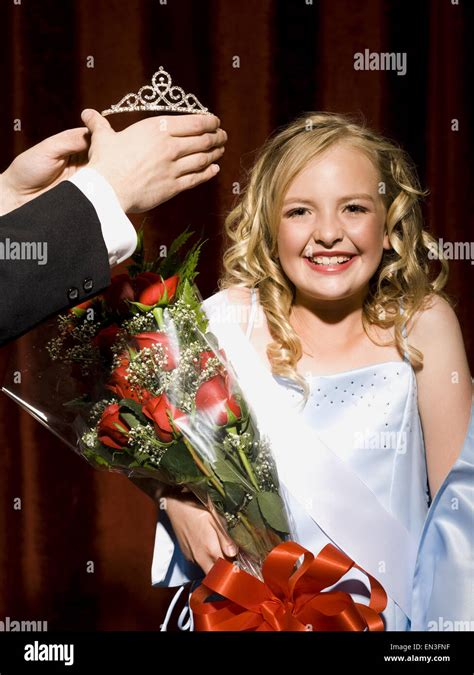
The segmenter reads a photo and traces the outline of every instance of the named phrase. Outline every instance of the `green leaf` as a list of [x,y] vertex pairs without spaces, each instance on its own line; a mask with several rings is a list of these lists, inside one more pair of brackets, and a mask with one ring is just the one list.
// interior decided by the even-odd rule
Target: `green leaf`
[[192,283],[198,274],[197,267],[202,246],[206,243],[207,239],[196,243],[188,252],[184,260],[176,272],[179,275],[180,279],[177,290],[177,296],[181,298],[181,287],[186,280],[190,283]]
[[134,307],[135,307],[144,313],[148,312],[155,307],[157,307],[161,305],[166,304],[161,300],[160,302],[155,305],[148,305],[134,301],[128,301],[128,304]]
[[224,499],[220,493],[213,487],[208,487],[206,491],[208,496],[217,510],[221,513],[223,513],[225,509]]
[[265,520],[274,530],[284,533],[289,533],[289,528],[285,511],[285,507],[280,495],[274,492],[263,491],[258,493],[257,494],[258,505]]
[[189,231],[187,226],[183,232],[182,232],[174,239],[169,248],[168,255],[172,255],[182,248],[182,247],[186,242],[194,233],[194,231]]
[[194,233],[193,231],[189,232],[187,227],[182,233],[178,235],[171,244],[169,248],[167,257],[156,263],[153,271],[159,272],[163,277],[167,278],[174,275],[182,264],[178,251],[182,248],[187,241]]
[[245,508],[246,515],[253,526],[258,529],[263,531],[267,527],[263,518],[259,507],[258,502],[254,493],[254,498],[248,502]]
[[235,415],[232,411],[230,407],[226,404],[227,415],[228,419],[228,425],[234,425],[236,421],[240,419],[240,418]]
[[198,330],[204,334],[207,330],[208,324],[208,320],[206,314],[201,308],[202,300],[199,295],[199,292],[194,284],[190,283],[189,279],[183,279],[178,285],[177,296],[185,304],[189,305],[194,314]]
[[152,311],[152,313],[159,329],[162,330],[165,328],[163,320],[163,309],[160,307],[155,307]]
[[161,460],[160,464],[160,468],[166,470],[175,484],[189,483],[198,480],[202,478],[202,474],[184,444],[181,442],[175,444],[166,451]]
[[128,430],[123,424],[124,423],[117,422],[113,422],[113,426],[119,431],[123,434],[125,434],[129,431]]
[[233,482],[224,482],[223,486],[225,493],[225,506],[227,510],[231,513],[236,513],[240,508],[243,503],[245,496],[246,491],[243,486],[237,483]]
[[262,555],[262,545],[259,541],[257,535],[253,536],[241,522],[236,525],[229,528],[228,532],[231,539],[241,548],[247,553],[259,559]]
[[222,457],[217,457],[213,462],[213,467],[214,471],[221,481],[222,482],[236,482],[236,478],[238,480],[242,478],[242,474],[235,467],[232,462]]
[[104,458],[94,450],[90,448],[84,448],[82,451],[82,455],[91,463],[104,468],[110,469],[112,465],[108,460]]
[[88,394],[84,394],[84,395],[61,404],[65,407],[80,408],[84,407],[85,408],[89,408],[92,403],[92,397]]
[[132,399],[125,398],[120,400],[119,405],[121,409],[125,408],[131,411],[138,420],[144,424],[148,424],[149,422],[148,418],[142,413],[142,405]]
[[131,413],[123,412],[121,412],[120,415],[128,425],[131,428],[135,428],[133,427],[139,426],[139,422],[135,416]]

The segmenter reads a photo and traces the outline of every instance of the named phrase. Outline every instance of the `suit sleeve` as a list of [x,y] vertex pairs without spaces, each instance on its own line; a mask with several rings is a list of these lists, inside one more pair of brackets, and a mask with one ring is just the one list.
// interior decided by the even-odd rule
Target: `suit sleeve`
[[26,332],[46,318],[74,306],[99,293],[110,284],[110,271],[107,247],[104,241],[98,216],[92,204],[77,186],[69,181],[65,181],[19,208],[0,217],[0,346]]

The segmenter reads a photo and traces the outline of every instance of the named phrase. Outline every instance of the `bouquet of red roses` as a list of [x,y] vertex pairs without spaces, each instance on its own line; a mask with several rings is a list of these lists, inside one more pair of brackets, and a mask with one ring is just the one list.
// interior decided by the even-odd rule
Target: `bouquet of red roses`
[[166,258],[145,261],[142,233],[128,273],[116,276],[106,291],[58,317],[55,332],[45,345],[36,345],[35,378],[42,381],[43,394],[58,401],[51,415],[45,404],[22,395],[21,388],[6,384],[4,389],[97,468],[122,472],[130,476],[153,477],[169,485],[188,488],[226,524],[228,533],[239,547],[238,563],[245,569],[260,577],[260,564],[273,547],[288,538],[290,529],[284,503],[280,495],[276,469],[267,440],[262,437],[240,390],[231,366],[213,334],[207,332],[208,320],[201,306],[202,300],[194,282],[201,243],[193,245],[182,260],[180,251],[192,233],[185,231],[173,243]]

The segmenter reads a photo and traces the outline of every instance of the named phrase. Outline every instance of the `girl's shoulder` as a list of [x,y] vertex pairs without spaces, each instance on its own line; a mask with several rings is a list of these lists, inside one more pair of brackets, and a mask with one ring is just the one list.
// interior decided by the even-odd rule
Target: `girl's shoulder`
[[426,348],[432,348],[435,342],[446,347],[451,343],[458,343],[460,336],[462,341],[461,331],[458,318],[452,306],[444,297],[434,293],[426,298],[422,308],[418,310],[410,320],[406,323],[407,335],[412,345],[422,351]]

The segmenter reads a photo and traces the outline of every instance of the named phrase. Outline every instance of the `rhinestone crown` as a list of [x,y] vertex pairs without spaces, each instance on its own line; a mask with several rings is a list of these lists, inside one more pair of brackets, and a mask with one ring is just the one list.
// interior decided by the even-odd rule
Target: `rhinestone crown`
[[182,88],[172,84],[172,80],[170,75],[161,65],[151,79],[152,84],[141,87],[137,93],[128,93],[116,104],[112,105],[109,109],[102,111],[103,117],[114,113],[138,111],[164,111],[203,114],[212,114],[202,105],[193,93],[186,94]]

